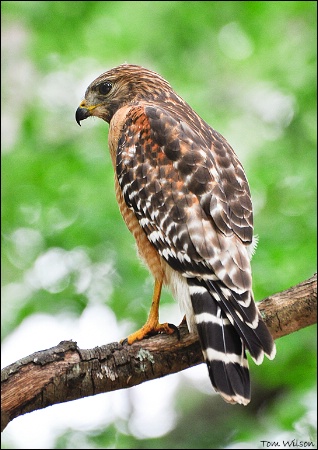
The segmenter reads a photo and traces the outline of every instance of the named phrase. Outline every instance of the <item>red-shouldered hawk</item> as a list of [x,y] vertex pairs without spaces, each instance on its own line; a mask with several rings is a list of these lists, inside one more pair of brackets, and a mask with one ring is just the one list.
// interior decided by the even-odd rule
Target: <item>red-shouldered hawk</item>
[[168,286],[184,311],[190,333],[197,331],[213,387],[228,402],[246,404],[250,402],[250,384],[246,348],[257,365],[263,361],[264,353],[271,360],[275,355],[275,345],[253,299],[250,259],[253,247],[253,214],[249,186],[242,166],[233,150],[224,137],[208,125],[172,88],[169,83],[156,73],[136,65],[123,64],[102,74],[90,84],[76,113],[77,123],[91,116],[96,116],[109,123],[109,148],[115,172],[115,191],[121,213],[136,241],[139,254],[146,263],[155,279],[154,295],[148,320],[142,328],[128,337],[129,345],[150,333],[164,331],[171,334],[175,328],[169,324],[160,324],[158,311],[162,284]]

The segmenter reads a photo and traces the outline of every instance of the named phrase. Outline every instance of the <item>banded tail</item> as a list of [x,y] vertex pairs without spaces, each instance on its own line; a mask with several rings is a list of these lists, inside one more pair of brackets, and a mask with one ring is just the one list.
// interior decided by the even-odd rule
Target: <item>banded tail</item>
[[228,403],[238,403],[246,405],[250,402],[251,395],[249,371],[246,351],[247,349],[256,364],[261,364],[265,354],[270,360],[275,357],[276,350],[274,342],[266,326],[261,317],[250,291],[239,294],[225,287],[222,282],[202,279],[188,278],[188,283],[193,310],[203,354],[206,362],[213,387],[223,398]]

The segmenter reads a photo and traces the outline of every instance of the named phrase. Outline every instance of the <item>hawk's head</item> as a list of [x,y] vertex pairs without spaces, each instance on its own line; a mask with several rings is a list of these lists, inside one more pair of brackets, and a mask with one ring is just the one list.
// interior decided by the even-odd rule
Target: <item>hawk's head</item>
[[143,99],[150,101],[153,99],[163,99],[171,93],[172,89],[168,82],[156,73],[137,65],[123,64],[104,73],[94,80],[88,87],[85,94],[85,98],[81,103],[76,112],[76,120],[79,125],[81,121],[91,116],[97,116],[109,123],[116,111],[123,106],[127,104],[132,104]]

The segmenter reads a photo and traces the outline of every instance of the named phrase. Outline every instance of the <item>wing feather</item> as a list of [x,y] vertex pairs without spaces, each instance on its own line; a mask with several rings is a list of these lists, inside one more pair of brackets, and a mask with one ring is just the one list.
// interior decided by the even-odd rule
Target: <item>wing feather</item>
[[[162,107],[151,105],[140,105],[131,109],[122,130],[122,135],[118,144],[116,167],[119,182],[123,190],[126,203],[135,213],[143,228],[153,244],[172,267],[183,272],[187,276],[208,276],[213,272],[230,288],[241,292],[251,288],[251,275],[246,246],[251,242],[253,233],[252,210],[248,185],[242,168],[233,150],[219,134],[202,121],[202,132],[186,122],[186,116],[174,115]],[[231,257],[232,270],[226,270]],[[166,247],[171,249],[167,258]]]

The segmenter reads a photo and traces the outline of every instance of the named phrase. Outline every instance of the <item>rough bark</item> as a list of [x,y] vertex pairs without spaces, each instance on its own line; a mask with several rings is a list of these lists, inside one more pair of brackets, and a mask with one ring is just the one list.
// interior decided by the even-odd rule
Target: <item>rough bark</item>
[[[129,346],[115,342],[91,349],[79,349],[75,341],[63,341],[55,347],[37,352],[18,361],[2,370],[1,391],[2,414],[1,425],[2,431],[10,421],[23,414],[55,404],[137,385],[143,382],[177,372],[203,362],[201,349],[196,335],[189,334],[186,325],[179,326],[180,336],[179,341],[176,333],[172,335],[158,335]],[[316,273],[313,277],[287,290],[269,297],[257,304],[274,339],[281,337],[313,324],[317,322],[317,278]]]

